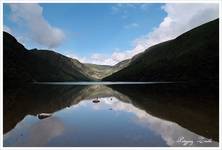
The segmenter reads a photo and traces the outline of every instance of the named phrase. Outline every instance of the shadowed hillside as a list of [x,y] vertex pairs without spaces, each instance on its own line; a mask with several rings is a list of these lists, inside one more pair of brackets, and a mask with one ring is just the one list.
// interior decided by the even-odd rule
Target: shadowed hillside
[[29,82],[38,81],[77,81],[81,80],[86,81],[92,80],[84,74],[76,66],[81,64],[76,60],[71,59],[62,55],[52,51],[34,50],[28,50],[22,45],[12,36],[4,31],[3,38],[3,57],[4,82],[4,86],[10,87]]
[[110,66],[90,64],[84,64],[75,59],[70,58],[56,52],[48,50],[40,50],[36,49],[28,50],[21,44],[11,35],[5,32],[3,34],[3,53],[4,61],[3,65],[4,69],[4,85],[11,88],[17,85],[19,86],[28,83],[35,81],[41,82],[42,81],[92,81],[99,80],[123,68],[127,65],[130,60],[126,60],[114,66]]
[[219,80],[219,19],[217,19],[193,29],[187,32],[172,40],[161,43],[156,45],[149,48],[145,51],[133,57],[129,65],[121,70],[103,79],[103,80],[108,81],[194,81]]

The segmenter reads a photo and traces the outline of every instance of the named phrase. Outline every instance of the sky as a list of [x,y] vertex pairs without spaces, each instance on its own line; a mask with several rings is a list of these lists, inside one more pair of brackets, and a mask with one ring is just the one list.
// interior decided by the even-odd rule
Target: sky
[[32,48],[53,50],[62,54],[79,60],[84,63],[90,63],[106,65],[113,65],[123,60],[128,59],[154,45],[164,41],[172,39],[189,30],[202,24],[215,19],[219,17],[219,5],[216,3],[148,3],[145,4],[141,3],[134,4],[128,3],[114,3],[108,4],[94,3],[82,4],[68,3],[64,4],[42,3],[32,3],[30,4],[26,3],[12,4],[8,3],[3,5],[3,29],[11,34],[28,49],[34,49]]

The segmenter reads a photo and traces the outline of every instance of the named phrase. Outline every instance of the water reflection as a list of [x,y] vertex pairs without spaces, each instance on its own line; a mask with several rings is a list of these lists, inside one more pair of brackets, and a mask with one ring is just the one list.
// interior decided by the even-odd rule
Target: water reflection
[[[108,87],[103,85],[77,86],[36,85],[19,90],[11,103],[4,103],[4,146],[218,146],[218,130],[218,123],[217,96],[215,97],[215,93],[208,92],[207,94],[187,91],[183,88],[174,85],[160,86],[142,85],[138,86],[132,85],[117,85]],[[52,116],[46,118],[41,120],[36,115],[41,113],[52,113]],[[192,144],[183,142],[180,138],[193,141]],[[201,143],[200,139],[203,135],[205,142]],[[206,142],[207,139],[213,139],[213,141]],[[4,98],[9,98],[6,94]],[[95,99],[99,102],[94,103]]]

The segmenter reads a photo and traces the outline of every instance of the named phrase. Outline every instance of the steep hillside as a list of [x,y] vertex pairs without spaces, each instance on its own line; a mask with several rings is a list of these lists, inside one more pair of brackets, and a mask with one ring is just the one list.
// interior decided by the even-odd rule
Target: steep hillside
[[105,77],[127,66],[130,60],[126,60],[113,66],[102,65],[88,64],[84,64],[75,59],[67,57],[63,55],[53,51],[47,50],[40,50],[36,49],[28,50],[21,44],[11,35],[5,32],[4,31],[3,36],[4,37],[3,41],[4,73],[4,86],[13,87],[17,85],[38,81],[38,82],[45,81],[89,81],[100,80]]
[[[30,64],[26,67],[33,76],[35,80],[40,81],[87,81],[92,80],[92,78],[86,74],[84,73],[83,68],[84,70],[84,65],[79,62],[80,61],[65,56],[60,54],[53,51],[45,50],[29,50],[27,56],[26,54],[25,58],[29,63]],[[35,66],[34,70],[33,66]]]
[[31,75],[26,69],[25,67],[26,61],[23,59],[27,52],[25,48],[22,44],[18,43],[16,39],[8,33],[4,32],[3,35],[3,77],[4,87],[7,86],[7,87],[10,86],[11,87],[28,82],[31,82],[33,79]]
[[175,39],[158,44],[149,48],[145,51],[133,57],[131,61],[128,66],[121,70],[103,79],[103,80],[114,81],[206,81],[219,80],[219,19],[204,24],[185,33],[181,35]]
[[3,68],[4,72],[3,76],[4,80],[4,86],[12,87],[17,85],[35,81],[88,81],[92,79],[81,72],[80,68],[81,64],[79,61],[69,58],[58,53],[52,51],[42,50],[28,50],[21,44],[12,36],[4,31],[3,36]]

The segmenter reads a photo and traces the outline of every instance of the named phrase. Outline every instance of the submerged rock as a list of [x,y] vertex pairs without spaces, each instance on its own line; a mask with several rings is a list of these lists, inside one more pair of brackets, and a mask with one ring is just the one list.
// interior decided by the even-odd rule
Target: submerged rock
[[97,100],[94,100],[91,102],[95,103],[99,103],[101,101]]
[[53,115],[52,114],[46,113],[40,113],[42,114],[38,114],[37,117],[40,119],[44,119],[49,117]]
[[94,103],[99,103],[101,101],[97,98],[92,101]]
[[98,97],[95,99],[91,101],[94,103],[99,103],[100,101]]

